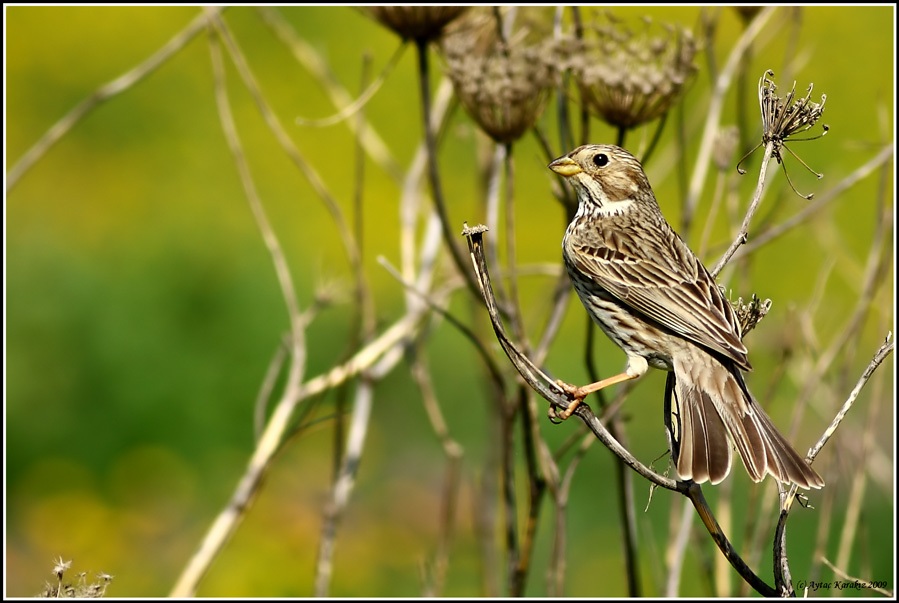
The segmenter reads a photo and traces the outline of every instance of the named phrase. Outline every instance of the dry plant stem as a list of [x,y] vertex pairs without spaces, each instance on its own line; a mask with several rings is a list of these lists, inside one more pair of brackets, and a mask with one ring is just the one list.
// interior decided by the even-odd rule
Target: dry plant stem
[[82,119],[102,103],[124,92],[149,75],[182,49],[190,41],[205,28],[210,19],[214,18],[224,7],[205,9],[184,28],[157,51],[137,66],[115,79],[98,88],[94,93],[73,108],[50,128],[16,163],[7,173],[6,192],[9,193],[27,171],[37,162]]
[[739,63],[736,85],[736,119],[739,136],[739,141],[738,148],[743,149],[750,148],[749,133],[754,130],[750,128],[749,113],[747,99],[752,98],[752,91],[748,68],[752,63],[754,53],[752,44],[745,46],[743,56]]
[[852,339],[859,334],[866,315],[870,312],[875,294],[884,281],[883,273],[889,266],[892,259],[891,250],[882,243],[892,231],[893,219],[891,208],[882,207],[881,219],[877,221],[864,271],[861,292],[851,315],[846,319],[844,327],[831,343],[819,356],[802,389],[797,398],[799,404],[804,404],[809,400],[836,359]]
[[519,410],[522,420],[523,444],[527,466],[528,486],[528,512],[518,565],[515,569],[513,576],[513,586],[511,590],[514,596],[523,596],[530,567],[540,512],[547,486],[546,481],[542,475],[540,465],[537,458],[538,449],[543,442],[539,440],[540,434],[537,424],[536,413],[536,408],[530,395],[531,390],[522,385],[519,389]]
[[885,165],[894,156],[894,146],[890,144],[885,146],[871,159],[848,175],[836,185],[820,196],[816,196],[814,200],[804,205],[802,209],[793,216],[774,226],[755,235],[752,242],[747,243],[736,255],[736,259],[750,253],[783,235],[807,221],[819,215],[824,206],[839,198],[848,190],[858,183],[866,178],[875,170]]
[[360,462],[369,425],[373,395],[374,379],[363,373],[358,383],[352,412],[344,457],[332,490],[331,497],[325,508],[325,516],[323,521],[315,572],[314,591],[316,597],[327,597],[333,570],[333,559],[338,521],[349,501],[355,482],[356,471]]
[[[738,555],[718,525],[704,497],[700,486],[692,482],[675,481],[658,474],[640,462],[615,440],[586,403],[581,403],[573,413],[581,419],[602,443],[629,466],[652,483],[669,490],[677,491],[689,498],[716,544],[741,577],[760,593],[766,596],[772,596],[776,591],[757,577]],[[530,387],[551,403],[551,408],[566,409],[571,401],[570,395],[566,393],[513,344],[506,334],[495,300],[483,250],[483,233],[487,230],[483,225],[470,228],[466,225],[462,233],[467,239],[474,270],[498,341],[516,369]]]
[[496,391],[503,392],[505,388],[503,376],[491,353],[487,348],[484,343],[471,329],[450,313],[431,296],[417,288],[415,284],[407,282],[391,264],[384,257],[378,257],[379,263],[411,293],[422,300],[430,310],[444,318],[467,339],[471,341],[487,369],[492,382],[496,388]]
[[289,428],[294,409],[301,402],[335,387],[392,353],[394,363],[400,359],[397,353],[415,332],[421,319],[421,314],[407,314],[364,348],[345,364],[335,367],[328,372],[298,386],[286,389],[270,418],[244,473],[227,506],[216,519],[170,594],[174,598],[182,598],[194,595],[199,582],[235,530],[261,485],[263,476]]
[[[857,382],[856,385],[831,423],[819,440],[809,452],[806,458],[811,465],[820,451],[833,435],[845,416],[852,407],[859,394],[874,372],[893,350],[892,332],[886,338]],[[774,538],[774,547],[775,553],[774,562],[775,580],[779,591],[792,593],[792,587],[789,581],[789,571],[785,551],[785,542],[786,522],[796,497],[797,487],[793,484],[782,500],[781,510]]]
[[773,153],[775,143],[772,141],[766,144],[760,168],[758,180],[755,193],[741,225],[740,230],[737,236],[718,262],[710,272],[713,277],[717,276],[730,260],[739,247],[745,243],[748,237],[748,230],[750,222],[761,202],[766,176],[768,163]]
[[[354,200],[354,227],[350,237],[355,243],[358,256],[358,260],[353,267],[356,285],[355,290],[356,303],[359,310],[359,341],[369,342],[374,335],[376,322],[374,302],[371,291],[363,269],[364,205],[364,175],[365,157],[361,139],[365,131],[365,117],[363,107],[358,109],[357,129],[355,139],[355,178],[356,182]],[[363,60],[362,78],[360,84],[361,89],[365,89],[369,76],[371,57],[366,54]],[[354,353],[358,347],[358,341],[354,341],[352,347]]]
[[[502,167],[507,150],[505,145],[493,144],[494,151],[489,168],[489,175],[487,180],[486,203],[485,212],[488,224],[500,224],[500,217],[501,197],[500,192],[502,180]],[[498,252],[498,246],[492,246],[486,250],[489,265],[497,274],[502,274]],[[509,298],[502,278],[496,284],[496,294],[500,307],[507,307]]]
[[514,183],[514,166],[512,154],[512,144],[508,142],[505,146],[504,158],[505,200],[506,256],[506,274],[509,286],[509,301],[510,319],[516,339],[524,345],[526,353],[529,347],[526,341],[521,317],[520,302],[518,291],[518,279],[515,238]]
[[[536,444],[534,439],[536,428],[536,417],[530,412],[532,408],[529,402],[528,388],[522,385],[517,388],[518,413],[521,417],[521,428],[523,435],[523,445],[527,467],[528,489],[528,505],[524,528],[519,548],[516,552],[516,563],[512,570],[509,592],[512,597],[523,597],[531,562],[541,505],[547,485],[541,476],[536,457]],[[514,488],[514,473],[510,473],[510,477]],[[509,449],[514,452],[514,445]]]
[[654,132],[650,141],[643,152],[640,160],[644,165],[648,164],[658,146],[665,128],[670,111],[665,111],[658,119]]
[[[298,63],[308,70],[323,87],[336,107],[344,107],[350,105],[353,100],[349,93],[339,84],[323,58],[311,45],[301,38],[276,8],[265,7],[257,9],[261,14],[263,21],[290,50]],[[397,182],[403,181],[403,171],[371,124],[367,124],[365,131],[360,139],[369,156],[379,165]],[[356,129],[358,124],[351,119],[344,122],[352,131]]]
[[734,45],[725,64],[716,80],[711,94],[705,123],[693,174],[684,205],[686,214],[693,215],[700,198],[710,163],[715,139],[720,126],[720,121],[726,95],[745,50],[765,27],[777,7],[770,6],[763,9],[752,21]]
[[684,560],[690,538],[692,522],[694,515],[690,507],[685,504],[681,507],[680,520],[675,530],[674,537],[669,540],[669,545],[666,551],[666,567],[668,574],[663,597],[672,598],[678,597],[681,580]]
[[[620,524],[623,531],[621,542],[625,561],[625,571],[628,587],[628,597],[641,597],[635,511],[636,507],[633,497],[633,486],[632,477],[621,460],[614,458],[615,472],[616,492]],[[597,329],[591,318],[587,315],[587,334],[585,346],[585,362],[590,382],[594,383],[599,381],[600,377],[596,368],[594,340]],[[627,448],[627,437],[619,414],[615,413],[609,419],[609,431],[612,437]],[[608,408],[604,390],[595,393],[603,412]],[[624,133],[625,129],[620,129],[619,133]]]
[[[822,557],[821,559],[825,565],[827,565],[837,576],[846,581],[859,582],[866,582],[848,574],[830,562],[826,557]],[[888,598],[895,598],[895,592],[877,587],[870,589]]]
[[290,336],[286,335],[278,345],[268,367],[254,405],[254,436],[256,441],[258,441],[264,428],[265,420],[265,413],[278,377],[283,367],[290,348]]
[[[335,476],[330,499],[325,508],[317,559],[314,586],[316,596],[322,597],[328,595],[333,569],[333,557],[339,520],[349,501],[355,482],[356,473],[361,459],[370,422],[375,377],[370,370],[363,370],[358,383],[347,437],[344,443],[344,407],[343,387],[337,398],[337,416],[334,427],[334,456]],[[346,234],[356,252],[356,261],[351,264],[356,281],[355,294],[358,311],[356,318],[358,325],[353,331],[350,348],[354,353],[362,342],[369,342],[374,336],[375,322],[373,301],[362,268],[362,192],[364,188],[363,166],[364,162],[361,146],[361,134],[365,127],[360,123],[356,131],[356,192],[354,201],[356,217],[355,232]],[[368,59],[363,67],[361,87],[366,87]],[[360,112],[359,121],[364,123],[364,115]]]
[[[223,130],[235,163],[243,188],[261,235],[272,260],[286,306],[291,327],[289,348],[291,352],[292,360],[288,376],[288,384],[297,385],[301,382],[304,367],[305,351],[304,328],[295,289],[288,265],[279,241],[270,222],[260,199],[251,175],[244,151],[238,135],[225,88],[224,71],[219,43],[222,30],[215,26],[216,32],[210,32],[209,40],[216,85],[215,89],[217,105]],[[211,29],[220,18],[217,11],[212,11],[209,22]]]
[[440,501],[440,516],[437,549],[434,556],[432,576],[425,586],[423,596],[430,597],[441,596],[449,563],[449,550],[455,528],[455,520],[459,489],[459,478],[463,449],[451,436],[445,420],[428,370],[426,366],[421,345],[415,345],[412,350],[411,375],[418,386],[426,413],[433,429],[440,442],[447,460],[443,490]]
[[[581,131],[580,136],[581,144],[588,144],[590,140],[590,115],[585,102],[580,102],[580,119]],[[578,6],[572,6],[571,9],[573,26],[576,39],[583,40],[584,29],[580,9]],[[573,145],[563,146],[565,150],[573,147]]]
[[[629,597],[641,597],[637,536],[636,507],[633,492],[633,482],[632,475],[618,458],[614,459],[615,471],[616,493],[620,523],[622,530],[622,543]],[[587,359],[588,374],[591,382],[599,382],[599,375],[595,368],[593,338],[598,328],[588,316]],[[616,412],[608,418],[609,432],[614,439],[621,443],[624,448],[628,447],[627,435],[620,415]],[[604,391],[596,392],[601,408],[604,412],[608,409]],[[619,391],[625,391],[623,387]]]
[[558,278],[554,289],[552,307],[541,337],[534,352],[534,362],[538,365],[543,365],[550,346],[559,332],[572,291],[569,276],[565,273],[561,273]]
[[[568,104],[568,99],[566,93],[571,75],[568,71],[560,78],[556,93],[556,109],[557,123],[559,127],[560,148],[565,149],[570,149],[574,148]],[[553,19],[553,35],[554,41],[559,42],[563,34],[562,22],[564,7],[558,5],[555,9]],[[578,11],[574,7],[572,11]]]
[[702,258],[706,257],[708,242],[718,212],[723,203],[726,194],[727,178],[723,172],[719,171],[716,178],[715,188],[709,208],[708,212],[705,217],[705,224],[702,231],[697,252],[698,257]]
[[233,120],[224,85],[224,70],[217,33],[210,31],[209,42],[215,78],[216,99],[223,128],[250,205],[272,259],[287,307],[291,325],[290,348],[292,358],[284,393],[257,445],[256,450],[232,500],[213,525],[204,542],[180,577],[173,591],[173,596],[180,597],[194,594],[199,581],[242,517],[253,495],[257,490],[269,461],[276,451],[293,410],[292,398],[300,386],[305,363],[305,334],[289,270],[278,242],[255,190]]
[[[828,549],[833,526],[835,525],[836,498],[843,495],[834,488],[824,488],[822,499],[816,505],[816,510],[819,516],[817,532],[815,536],[814,548],[810,558],[812,562],[808,576],[809,580],[820,580],[822,576],[822,569],[820,560]],[[746,596],[746,593],[741,593],[741,596]]]
[[895,345],[892,339],[892,333],[889,333],[882,344],[861,376],[850,394],[828,428],[810,451],[807,458],[812,461],[816,458],[820,451],[833,435],[843,419],[854,403],[863,388],[873,373],[893,350]]
[[328,190],[322,179],[301,154],[298,148],[286,133],[277,116],[271,109],[256,81],[243,54],[233,38],[223,19],[216,13],[211,21],[218,31],[244,83],[254,100],[260,113],[283,150],[308,181],[331,215],[336,225],[353,273],[357,278],[357,286],[365,290],[365,281],[361,277],[362,272],[360,254],[347,222],[339,205]]
[[514,472],[514,439],[513,435],[515,408],[504,400],[501,406],[501,436],[500,451],[502,500],[505,524],[504,528],[505,542],[507,554],[507,582],[510,596],[520,595],[520,591],[516,586],[516,572],[519,562],[520,552],[518,540],[517,513]]
[[[428,148],[423,140],[418,147],[405,177],[402,182],[401,197],[399,207],[401,269],[404,281],[410,283],[416,280],[416,228],[420,214],[423,214],[423,197],[420,193],[420,185],[426,171]],[[446,118],[453,94],[452,85],[448,77],[443,79],[438,87],[431,113],[432,127],[437,129],[437,125]],[[425,214],[425,239],[431,240],[433,232],[440,233],[441,227],[439,216],[432,210]],[[406,292],[406,305],[408,310],[413,310],[414,306],[421,303],[410,290]],[[421,291],[430,287],[428,282],[420,282],[416,284]],[[427,277],[431,272],[422,270],[422,276]]]
[[686,495],[694,506],[700,518],[721,552],[728,560],[744,581],[760,594],[767,597],[776,596],[780,593],[760,579],[744,562],[729,543],[715,520],[698,484],[690,483]]
[[[530,403],[529,390],[522,385],[518,390],[519,413],[522,421],[523,443],[526,456],[529,488],[527,518],[522,541],[516,564],[513,570],[510,591],[511,596],[523,596],[531,559],[540,509],[546,485],[541,475],[536,456],[537,441],[540,437],[536,422],[536,414],[534,405]],[[519,279],[516,260],[514,208],[514,166],[512,152],[512,143],[507,143],[504,149],[505,208],[506,212],[507,272],[509,287],[509,298],[510,318],[516,338],[527,347],[521,316],[517,284]],[[514,415],[510,414],[510,422],[514,419]]]
[[[842,528],[837,549],[836,564],[840,567],[849,567],[850,559],[853,546],[856,542],[857,530],[859,524],[868,478],[868,471],[862,470],[854,473],[850,487],[848,500],[843,518],[841,522]],[[860,467],[866,466],[865,462],[874,437],[874,428],[878,418],[881,398],[873,398],[869,408],[867,424],[862,438],[860,454],[858,458]]]
[[[626,469],[623,463],[616,459],[615,466],[615,476],[620,520],[623,532],[622,539],[622,545],[625,558],[625,566],[628,588],[628,596],[633,598],[642,596],[639,566],[636,511],[633,488],[633,477],[631,472]],[[626,448],[628,443],[620,415],[616,413],[610,421],[610,433],[615,438]]]
[[[622,537],[622,544],[625,561],[625,571],[627,580],[629,597],[640,597],[640,589],[639,566],[638,562],[635,508],[633,497],[633,486],[631,474],[627,471],[621,459],[614,459],[615,469],[616,494],[618,501],[619,517],[623,532]],[[597,328],[591,318],[587,315],[587,334],[585,346],[585,361],[590,382],[598,382],[600,378],[595,363],[593,342]],[[612,437],[627,448],[627,440],[625,431],[619,415],[615,413],[609,419],[609,431]],[[606,410],[607,404],[604,391],[600,390],[596,394],[601,409]]]
[[551,558],[548,574],[548,596],[559,597],[563,596],[566,561],[565,555],[566,541],[567,508],[570,495],[570,488],[577,468],[589,449],[596,440],[591,434],[587,434],[581,438],[581,443],[573,456],[566,469],[565,474],[553,490],[555,505],[555,526]]
[[[368,102],[380,88],[386,79],[393,71],[407,47],[407,43],[404,39],[389,60],[383,71],[379,75],[375,81],[363,89],[355,100],[335,114],[325,118],[317,119],[310,119],[299,117],[295,118],[296,125],[311,127],[326,127],[335,125],[350,118],[355,115],[360,114]],[[361,123],[357,123],[357,135],[362,132],[365,121],[360,119]]]
[[440,218],[445,243],[456,266],[475,298],[479,295],[477,286],[466,267],[466,263],[451,227],[445,201],[442,190],[437,162],[437,150],[436,137],[432,126],[431,111],[430,78],[428,44],[426,40],[417,40],[416,45],[418,56],[419,77],[422,107],[422,118],[427,154],[428,175],[433,199]]

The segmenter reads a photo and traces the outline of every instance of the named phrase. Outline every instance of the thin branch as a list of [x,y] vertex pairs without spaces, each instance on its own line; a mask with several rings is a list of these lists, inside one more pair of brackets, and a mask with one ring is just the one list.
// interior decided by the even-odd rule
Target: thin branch
[[[284,129],[279,119],[267,102],[244,56],[223,19],[219,16],[215,16],[212,21],[219,33],[244,83],[254,100],[261,115],[283,150],[307,180],[333,218],[349,261],[351,269],[358,279],[362,272],[360,253],[347,221],[340,207],[319,175],[305,159]],[[365,286],[364,279],[356,284],[364,290]]]
[[[314,119],[299,117],[295,118],[295,123],[300,126],[313,127],[328,127],[342,122],[361,112],[368,102],[380,88],[393,71],[408,45],[404,39],[391,57],[384,69],[372,83],[368,85],[355,100],[333,115],[324,118]],[[357,125],[357,135],[364,130],[366,120],[362,120]]]
[[[338,82],[326,62],[314,47],[297,34],[293,27],[276,8],[261,6],[258,10],[262,17],[264,24],[271,28],[275,34],[290,50],[297,62],[313,75],[316,82],[321,84],[336,107],[344,107],[352,103],[352,97]],[[365,131],[361,137],[361,141],[369,156],[385,170],[395,181],[400,182],[403,178],[403,171],[382,139],[371,124],[366,123]],[[354,133],[358,126],[354,120],[346,120],[346,124]]]
[[[894,343],[892,339],[892,333],[888,333],[884,342],[877,351],[842,407],[815,446],[811,449],[806,457],[810,465],[823,447],[830,439],[854,403],[863,388],[874,372],[894,349]],[[791,593],[792,589],[789,579],[785,549],[786,522],[796,497],[798,488],[794,483],[782,500],[781,510],[774,537],[775,549],[774,563],[776,584],[780,587],[786,588],[783,592]]]
[[439,533],[436,551],[434,555],[432,575],[425,585],[424,596],[431,597],[440,596],[444,587],[449,561],[449,549],[455,529],[457,504],[459,495],[459,482],[461,463],[464,452],[462,446],[452,438],[442,412],[431,377],[424,360],[422,346],[418,345],[413,348],[413,356],[410,368],[412,377],[418,386],[421,393],[423,404],[431,426],[438,438],[447,460],[442,493],[440,498]]
[[833,187],[813,201],[804,205],[802,209],[793,216],[774,226],[756,234],[751,242],[747,242],[743,248],[735,255],[737,259],[753,252],[765,245],[787,233],[810,219],[820,215],[824,206],[841,197],[848,190],[882,166],[894,156],[894,145],[890,144],[885,146],[871,159],[848,175]]
[[548,594],[553,597],[562,597],[566,565],[565,560],[567,509],[571,487],[575,473],[586,453],[597,439],[589,434],[582,436],[580,445],[569,463],[564,475],[556,487],[551,488],[556,505],[554,538],[547,580],[549,581]]
[[[304,367],[305,351],[304,331],[305,325],[300,312],[292,276],[279,240],[272,226],[256,189],[236,127],[225,87],[225,75],[219,43],[222,30],[215,26],[216,32],[210,32],[210,48],[215,78],[215,95],[222,127],[234,160],[243,188],[259,230],[273,263],[287,310],[291,327],[290,348],[292,360],[288,375],[288,384],[295,386],[300,383]],[[210,27],[214,26],[220,19],[218,11],[210,11]]]
[[729,88],[746,49],[764,29],[777,7],[765,7],[752,21],[734,45],[725,64],[716,80],[706,112],[706,119],[693,175],[685,202],[685,211],[692,215],[701,195],[716,137],[724,104],[724,97]]
[[427,148],[427,163],[429,180],[435,207],[440,217],[445,243],[458,270],[463,277],[467,286],[474,295],[478,296],[478,289],[469,272],[466,268],[464,257],[454,237],[441,184],[437,159],[437,145],[431,115],[430,71],[429,65],[427,41],[418,39],[417,44],[420,92],[422,107],[422,118],[425,140]]
[[325,516],[323,521],[316,565],[314,588],[315,597],[324,597],[328,595],[333,568],[333,559],[338,521],[347,505],[355,483],[355,479],[369,427],[373,395],[374,379],[364,376],[359,381],[354,402],[343,460],[329,500],[325,508]]
[[290,336],[286,335],[278,345],[266,371],[262,384],[256,398],[254,406],[254,433],[257,442],[264,428],[265,420],[265,412],[275,386],[275,383],[283,367],[290,348]]
[[751,220],[760,204],[765,183],[768,163],[773,154],[775,142],[771,141],[766,145],[760,168],[756,189],[749,207],[745,215],[737,236],[710,273],[713,277],[717,276],[733,256],[741,245],[745,244],[748,238],[748,230]]
[[170,595],[174,598],[182,598],[194,595],[200,581],[237,527],[251,501],[261,485],[262,479],[288,430],[295,407],[301,402],[334,387],[355,376],[384,358],[390,358],[395,362],[399,360],[397,353],[415,332],[421,319],[421,314],[409,313],[395,323],[348,361],[292,390],[286,391],[271,416],[240,481],[226,506],[219,514],[206,534],[200,546],[183,571]]
[[680,518],[674,537],[670,539],[666,550],[665,559],[668,573],[663,596],[667,598],[677,597],[679,592],[684,562],[690,538],[694,514],[688,505],[684,504],[681,509]]
[[[825,557],[822,556],[821,559],[825,565],[826,565],[838,576],[844,580],[853,582],[857,584],[865,584],[870,581],[861,580],[850,575],[833,564]],[[869,586],[868,588],[888,598],[893,598],[896,596],[894,592],[880,587]]]
[[807,458],[811,463],[833,435],[845,416],[851,408],[867,382],[886,357],[893,351],[895,344],[892,338],[892,333],[888,333],[884,341],[859,379],[838,413],[818,441],[809,452]]

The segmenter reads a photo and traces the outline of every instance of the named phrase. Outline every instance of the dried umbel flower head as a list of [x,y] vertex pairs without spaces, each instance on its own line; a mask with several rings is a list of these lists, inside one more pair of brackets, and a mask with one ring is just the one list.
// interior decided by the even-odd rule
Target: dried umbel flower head
[[[824,176],[813,170],[786,145],[787,141],[794,142],[814,140],[826,135],[829,129],[827,125],[823,124],[823,132],[819,135],[808,138],[790,138],[797,134],[805,132],[813,127],[822,115],[827,96],[822,93],[820,104],[810,101],[813,84],[809,85],[805,96],[795,100],[795,81],[789,93],[783,98],[777,97],[773,71],[768,69],[759,81],[759,99],[762,122],[762,141],[741,159],[736,169],[742,174],[746,172],[738,166],[750,155],[761,146],[771,145],[771,155],[783,166],[782,148],[786,150],[819,179]],[[793,191],[807,199],[811,199],[814,195],[802,195],[796,190],[784,168],[787,179]]]
[[554,72],[548,60],[549,56],[545,42],[527,43],[527,32],[520,30],[506,40],[499,36],[494,14],[472,13],[444,33],[441,44],[448,75],[453,83],[456,94],[466,111],[485,133],[498,143],[510,143],[518,139],[533,126],[545,107],[550,88],[554,81]]
[[652,21],[646,17],[642,31],[635,33],[608,14],[609,23],[594,23],[587,31],[584,40],[567,39],[566,44],[568,49],[565,61],[572,71],[588,111],[619,129],[629,129],[656,119],[668,111],[680,97],[696,68],[693,61],[696,51],[696,43],[688,30],[674,26],[662,25],[660,34],[651,32]]
[[97,575],[97,581],[89,584],[87,580],[87,572],[79,572],[76,576],[76,582],[63,582],[65,574],[71,567],[72,561],[65,561],[60,557],[55,560],[52,572],[56,579],[56,583],[45,583],[44,588],[37,596],[41,598],[99,598],[104,596],[108,585],[114,577],[103,572]]
[[750,331],[754,329],[770,310],[772,305],[772,300],[768,299],[762,300],[753,293],[749,301],[745,303],[742,297],[739,297],[737,301],[730,302],[736,314],[738,322],[741,328],[741,339]]
[[366,11],[382,24],[405,39],[424,41],[430,40],[440,35],[444,27],[463,13],[469,7],[461,6],[436,6],[409,5],[405,6],[380,6],[364,7]]

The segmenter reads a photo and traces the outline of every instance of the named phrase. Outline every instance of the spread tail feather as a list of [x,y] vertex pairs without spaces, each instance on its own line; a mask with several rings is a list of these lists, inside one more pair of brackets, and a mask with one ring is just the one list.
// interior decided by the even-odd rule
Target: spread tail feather
[[682,362],[675,358],[674,371],[670,373],[666,396],[671,395],[671,420],[675,430],[672,445],[679,477],[701,483],[708,481],[714,485],[726,478],[730,471],[733,443],[751,479],[759,483],[768,473],[782,483],[794,483],[804,488],[821,488],[825,482],[791,446],[749,392],[737,367],[725,364],[697,349],[705,358]]

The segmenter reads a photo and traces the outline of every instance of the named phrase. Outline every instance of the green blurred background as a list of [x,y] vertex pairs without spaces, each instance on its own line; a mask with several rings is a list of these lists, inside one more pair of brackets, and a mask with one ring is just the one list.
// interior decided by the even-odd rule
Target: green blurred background
[[[73,570],[115,574],[111,595],[165,596],[242,473],[253,446],[252,407],[268,364],[288,323],[274,272],[240,186],[218,121],[207,37],[202,33],[151,76],[90,114],[34,167],[6,197],[6,594],[25,597],[38,593],[57,556],[74,560]],[[331,593],[336,596],[418,596],[422,566],[436,548],[443,456],[404,363],[377,387],[373,423],[352,503],[340,528]],[[800,62],[796,89],[828,94],[824,119],[832,130],[823,140],[791,147],[825,178],[819,182],[788,157],[791,177],[802,192],[823,193],[892,140],[894,96],[894,8],[890,7],[802,8],[796,30],[786,9],[776,14],[747,67],[754,120],[756,79],[769,67],[780,77],[787,56]],[[6,7],[6,170],[69,108],[155,51],[199,13],[196,7],[17,7]],[[875,197],[885,184],[892,204],[893,180],[871,177],[828,206],[820,216],[760,251],[741,294],[774,298],[774,310],[748,342],[760,389],[779,361],[773,350],[798,330],[791,312],[818,301],[813,328],[823,347],[835,338],[854,306],[877,216]],[[205,596],[310,596],[323,504],[328,497],[333,433],[327,421],[286,445],[250,512],[198,591]],[[326,286],[350,291],[351,274],[329,214],[277,145],[228,62],[229,91],[258,190],[287,254],[303,308]],[[318,82],[296,62],[251,8],[233,7],[224,14],[268,98],[294,140],[349,215],[353,207],[353,138],[346,127],[300,128],[292,120],[327,116],[335,111]],[[427,353],[451,434],[465,449],[462,494],[445,595],[484,595],[482,566],[472,532],[472,489],[479,486],[488,440],[485,393],[476,355],[456,331],[444,323],[431,336]],[[611,455],[594,445],[575,479],[569,511],[568,596],[614,596],[624,592],[615,502],[605,491]],[[354,8],[280,8],[302,37],[315,47],[347,90],[358,91],[364,53],[370,53],[375,73],[384,68],[400,40]],[[557,263],[565,219],[549,190],[551,179],[538,145],[528,136],[515,148],[519,262]],[[365,263],[382,327],[402,314],[402,290],[375,260],[380,255],[399,265],[398,185],[368,161],[363,205]],[[403,169],[408,166],[422,135],[414,53],[410,47],[365,112]],[[454,225],[482,222],[473,126],[458,110],[445,137],[439,160]],[[894,571],[892,477],[868,487],[853,567],[862,579],[889,580]],[[830,405],[841,403],[894,321],[892,264],[844,373],[827,377]],[[659,405],[663,374],[648,375],[628,401],[629,430],[636,454],[646,462],[664,452]],[[329,369],[346,353],[353,304],[340,303],[322,313],[309,328],[308,378]],[[583,312],[575,300],[547,366],[571,382],[582,379]],[[658,492],[642,521],[644,583],[656,581],[673,495]],[[874,443],[893,469],[892,357],[877,377],[882,400]],[[818,521],[812,512],[795,512],[790,529],[795,578],[804,574]],[[526,317],[538,329],[549,306],[546,277],[532,277],[522,290]],[[551,515],[545,508],[528,595],[544,595]],[[721,8],[716,54],[720,66],[743,27],[735,11]],[[701,8],[617,9],[694,28]],[[824,454],[827,482],[844,501],[854,469]],[[801,381],[809,360],[791,364],[782,405],[771,411],[778,425],[789,425],[789,395]],[[668,218],[675,224],[678,207],[664,203],[678,188],[670,168],[651,177]],[[794,439],[800,451],[814,442],[833,411],[810,415]],[[870,392],[849,416],[845,434],[858,433],[869,416]],[[776,218],[791,215],[808,203],[793,194],[777,194]],[[558,445],[575,427],[540,422],[550,444]],[[687,575],[714,553],[701,535],[698,554],[688,556]],[[699,55],[700,75],[686,101],[697,103],[706,89],[704,56]],[[624,358],[604,341],[597,346],[612,371]],[[706,261],[716,260],[729,238],[721,225]],[[467,321],[473,308],[460,294],[452,309]],[[738,493],[753,488],[739,468],[731,478]],[[703,582],[684,580],[683,595],[705,594]],[[594,125],[595,140],[613,140],[610,129]],[[740,191],[748,200],[754,180],[750,171]],[[787,189],[779,168],[770,170],[776,186]],[[646,487],[637,483],[638,508],[646,501]],[[732,94],[723,123],[733,122]],[[777,77],[781,93],[792,81]]]

